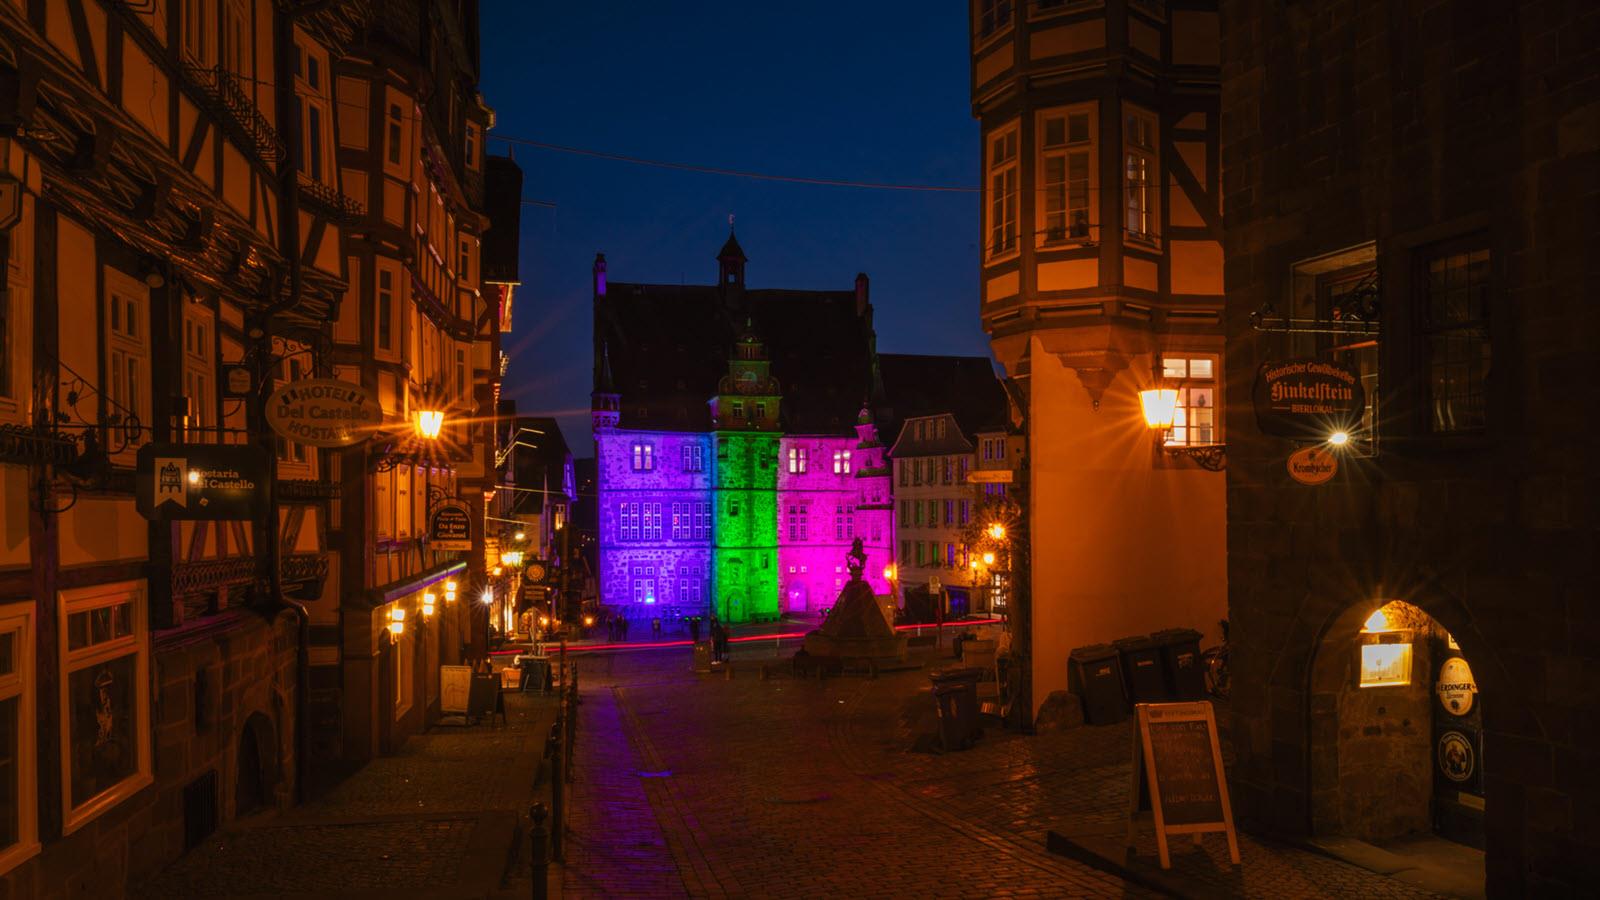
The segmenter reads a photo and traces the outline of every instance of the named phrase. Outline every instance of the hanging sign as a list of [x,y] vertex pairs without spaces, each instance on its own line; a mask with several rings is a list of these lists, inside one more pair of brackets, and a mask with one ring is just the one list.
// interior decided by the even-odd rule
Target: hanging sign
[[527,566],[524,573],[524,579],[528,582],[540,582],[544,580],[548,574],[548,570],[544,562],[536,560]]
[[383,424],[383,410],[372,393],[359,385],[337,379],[326,378],[295,381],[278,388],[268,400],[267,419],[272,429],[284,438],[306,445],[330,448],[350,446],[365,440]]
[[1014,476],[1011,470],[975,470],[968,473],[967,482],[973,484],[1009,483],[1013,482]]
[[1452,657],[1444,662],[1439,671],[1435,689],[1439,701],[1445,710],[1455,716],[1466,716],[1474,705],[1477,688],[1474,677],[1466,660],[1460,657]]
[[252,518],[265,501],[268,465],[265,453],[255,445],[229,445],[150,443],[139,449],[136,459],[136,507],[141,515],[152,521],[190,520],[231,520]]
[[454,502],[445,502],[436,507],[429,515],[428,548],[434,550],[449,551],[470,550],[472,546],[470,511],[464,503]]
[[223,370],[223,396],[235,398],[248,396],[253,388],[254,382],[250,367],[243,365],[224,365]]
[[1336,431],[1352,431],[1358,426],[1364,411],[1365,397],[1359,375],[1349,368],[1321,360],[1302,358],[1264,363],[1258,370],[1252,395],[1258,426],[1263,433],[1292,439],[1323,441]]
[[1171,867],[1168,836],[1180,834],[1226,833],[1232,864],[1239,865],[1240,857],[1212,705],[1207,701],[1176,703],[1137,703],[1137,725],[1134,738],[1133,767],[1128,836],[1129,847],[1133,845],[1135,821],[1142,810],[1151,810],[1154,821],[1160,865],[1164,870]]
[[1287,469],[1290,476],[1294,481],[1308,485],[1321,485],[1331,480],[1338,471],[1338,457],[1324,445],[1316,444],[1299,450],[1288,456]]

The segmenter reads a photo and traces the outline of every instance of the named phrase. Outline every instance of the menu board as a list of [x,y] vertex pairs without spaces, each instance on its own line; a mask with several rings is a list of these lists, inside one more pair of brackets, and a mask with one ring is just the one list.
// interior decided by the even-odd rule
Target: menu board
[[1240,859],[1212,705],[1207,701],[1179,703],[1144,703],[1136,705],[1137,727],[1135,735],[1129,833],[1130,845],[1134,834],[1134,821],[1142,810],[1152,811],[1162,869],[1170,868],[1169,834],[1194,834],[1197,842],[1202,833],[1223,831],[1228,839],[1231,862],[1239,865]]
[[441,691],[440,696],[440,713],[446,715],[467,713],[472,671],[471,666],[457,666],[441,665],[440,670]]

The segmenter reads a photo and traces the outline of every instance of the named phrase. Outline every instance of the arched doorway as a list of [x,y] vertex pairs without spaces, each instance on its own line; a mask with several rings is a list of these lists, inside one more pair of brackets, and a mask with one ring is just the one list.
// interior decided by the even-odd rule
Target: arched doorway
[[240,818],[272,806],[272,789],[275,782],[276,760],[276,741],[275,730],[266,716],[258,712],[249,717],[240,733],[238,741],[235,792],[235,817]]
[[1432,835],[1482,850],[1484,830],[1483,711],[1470,663],[1448,630],[1421,608],[1401,600],[1354,606],[1336,621],[1317,647],[1310,678],[1310,760],[1311,829],[1314,836],[1351,838],[1378,845]]

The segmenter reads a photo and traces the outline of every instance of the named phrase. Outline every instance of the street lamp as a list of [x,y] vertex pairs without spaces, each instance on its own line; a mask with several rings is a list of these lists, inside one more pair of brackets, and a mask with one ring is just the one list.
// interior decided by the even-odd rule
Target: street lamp
[[445,413],[441,410],[424,409],[416,412],[416,430],[421,437],[428,440],[434,440],[438,438],[441,432]]
[[1005,526],[1001,523],[997,522],[990,525],[987,531],[989,537],[997,541],[1004,540],[1006,533]]
[[1140,391],[1139,395],[1142,409],[1147,427],[1153,430],[1167,430],[1172,428],[1176,417],[1178,394],[1176,389],[1157,387]]
[[406,610],[400,606],[396,606],[391,609],[390,614],[389,630],[392,637],[396,639],[400,638],[404,632],[404,622],[406,614]]
[[436,595],[432,592],[425,592],[422,599],[421,614],[425,619],[431,617],[435,609]]
[[457,583],[453,580],[449,580],[445,582],[444,592],[445,594],[445,602],[448,604],[455,602],[457,590]]
[[514,540],[519,541],[523,541],[526,537],[525,532],[518,530],[514,535]]

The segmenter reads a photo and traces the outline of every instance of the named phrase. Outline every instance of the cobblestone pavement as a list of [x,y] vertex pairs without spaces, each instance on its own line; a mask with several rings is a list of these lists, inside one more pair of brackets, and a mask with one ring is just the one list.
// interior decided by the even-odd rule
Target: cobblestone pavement
[[500,886],[521,814],[533,797],[535,775],[554,710],[554,697],[508,695],[508,725],[442,726],[409,739],[397,754],[373,760],[319,800],[274,816],[253,819],[212,837],[131,894],[143,898],[329,896],[485,896]]
[[[735,651],[741,665],[732,680],[690,675],[686,650],[583,659],[579,781],[569,822],[568,859],[558,886],[573,897],[1149,897],[1147,889],[1044,849],[1047,831],[1067,827],[1120,828],[1125,813],[1131,749],[1128,726],[1078,729],[1037,738],[992,731],[970,752],[946,755],[923,751],[935,726],[925,670],[865,678],[794,680],[773,667],[771,680],[762,680],[752,656],[771,648]],[[1177,873],[1194,881],[1195,893],[1271,897],[1417,897],[1428,896],[1396,881],[1313,853],[1243,839],[1246,866],[1239,875],[1225,864],[1225,843],[1213,835],[1200,850],[1181,849]]]

